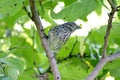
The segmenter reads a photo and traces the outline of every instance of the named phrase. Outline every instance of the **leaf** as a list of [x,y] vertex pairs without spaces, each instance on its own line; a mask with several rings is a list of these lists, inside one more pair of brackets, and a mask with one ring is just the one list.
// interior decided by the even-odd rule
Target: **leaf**
[[115,4],[117,4],[118,7],[120,3],[120,0],[114,0]]
[[1,75],[0,80],[9,80],[8,77],[2,77]]
[[0,9],[1,13],[0,14],[0,18],[2,18],[8,16],[12,16],[19,11],[22,7],[22,2],[25,0],[1,0],[0,3]]
[[95,10],[98,15],[101,15],[102,13],[102,5],[105,7],[107,7],[103,5],[105,4],[101,1],[103,0],[97,0],[98,4],[96,10]]
[[[50,10],[54,10],[52,9],[57,5],[57,1],[55,0],[44,0],[43,2],[42,0],[40,4],[42,5],[39,7],[38,7],[41,18],[43,18],[47,21],[51,23],[53,25],[55,25],[56,24],[52,18],[50,17],[49,12]],[[39,5],[38,4],[38,6],[39,6]]]
[[32,69],[27,70],[29,69],[25,70],[22,74],[20,74],[17,80],[38,80],[38,79],[35,74],[35,71]]
[[8,57],[4,59],[8,65],[13,66],[15,66],[19,72],[20,73],[22,73],[25,67],[24,62],[23,60],[16,58],[10,57]]
[[75,2],[76,1],[78,0],[60,0],[62,1],[66,4],[64,5],[67,6]]
[[16,67],[10,66],[12,67],[9,66],[7,70],[8,74],[8,76],[9,80],[17,80],[19,73],[17,71]]
[[116,77],[120,77],[119,73],[120,75],[120,59],[117,59],[117,60],[110,62],[105,65],[104,69],[109,71],[111,75],[111,76]]
[[66,43],[61,49],[58,53],[57,56],[59,58],[64,58],[68,56],[70,55],[68,54],[73,54],[71,55],[75,54],[78,54],[79,52],[79,45],[80,43],[78,38],[80,37],[77,37],[76,39],[75,35],[74,37],[70,37]]
[[98,4],[99,3],[95,0],[87,1],[89,0],[79,0],[75,2],[70,5],[67,6],[62,9],[59,13],[54,13],[56,12],[51,11],[51,14],[50,14],[52,18],[57,19],[62,19],[66,21],[74,21],[78,19],[81,19],[86,20],[86,18],[88,15],[89,14],[94,10],[95,10]]
[[118,68],[113,68],[115,69],[110,69],[111,76],[116,77],[120,77],[119,73],[120,75],[120,69]]
[[81,59],[77,58],[72,58],[68,60],[67,60],[60,64],[59,63],[59,68],[62,75],[60,76],[62,76],[62,80],[84,80],[87,75],[88,75],[87,72],[87,65],[83,62],[79,60]]
[[4,62],[2,63],[6,64],[5,68],[7,76],[8,76],[9,80],[17,80],[19,74],[23,72],[25,65],[24,67],[24,63],[23,60],[17,59],[19,58],[10,57],[6,57],[4,58],[0,58],[0,62]]
[[[19,36],[19,37],[16,36],[11,38],[11,41],[14,47],[16,45],[17,46],[15,50],[12,51],[13,54],[18,57],[21,57],[25,60],[26,64],[26,69],[34,69],[34,67],[38,67],[39,68],[40,66],[41,73],[46,71],[47,68],[48,70],[49,64],[49,63],[44,51],[41,45],[40,46],[41,43],[37,33],[32,34],[30,35],[34,35],[34,46],[35,46],[33,49],[33,45],[29,44],[26,40],[29,38],[24,38]],[[29,32],[26,32],[30,34],[30,30]]]
[[115,80],[119,80],[120,79],[120,75],[119,77],[115,77]]
[[85,51],[85,41],[84,43],[85,38],[81,37],[83,38],[80,38],[80,52],[81,56],[83,56]]
[[119,21],[120,19],[120,11],[118,11],[117,14]]
[[[104,36],[106,31],[107,25],[103,25],[105,26],[102,26],[98,29],[94,29],[88,38],[89,39],[91,43],[96,43],[101,45],[102,43],[103,45],[104,40]],[[112,45],[116,43],[116,44],[120,45],[120,40],[119,33],[120,29],[119,25],[120,25],[119,23],[113,23],[113,27],[112,27],[108,41],[109,44],[107,45]]]
[[104,69],[112,69],[119,68],[120,67],[119,63],[120,65],[120,59],[117,59],[117,60],[110,62],[105,65]]

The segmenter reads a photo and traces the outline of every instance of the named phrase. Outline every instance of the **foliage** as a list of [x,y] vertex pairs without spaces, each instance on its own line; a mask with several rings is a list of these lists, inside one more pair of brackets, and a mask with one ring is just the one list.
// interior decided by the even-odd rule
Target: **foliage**
[[[25,27],[26,22],[30,20],[30,18],[28,15],[30,11],[29,3],[28,0],[0,0],[0,32],[0,80],[38,80],[38,76],[41,74],[48,73],[49,75],[50,80],[53,80],[53,76],[50,71],[49,67],[50,65],[43,48],[42,48],[40,39],[39,38],[38,34],[34,25],[26,26]],[[87,38],[82,36],[76,37],[74,36],[69,38],[68,42],[65,45],[58,53],[56,57],[58,61],[58,66],[62,76],[62,80],[84,80],[93,69],[98,62],[101,56],[103,41],[107,25],[107,22],[106,25],[102,25],[99,29],[95,29],[90,32]],[[61,19],[64,21],[74,21],[78,19],[80,19],[84,21],[87,21],[87,17],[90,13],[94,11],[99,15],[101,14],[102,9],[104,1],[100,0],[36,0],[36,4],[39,15],[40,14],[41,18],[45,20],[50,23],[51,23],[51,26],[56,25],[54,19]],[[118,12],[118,14],[115,19],[109,40],[109,44],[107,50],[108,55],[113,54],[117,51],[119,51],[120,49],[120,42],[119,33],[120,29],[119,25],[120,25],[118,22],[120,18],[120,12]],[[119,59],[107,64],[99,74],[97,79],[101,79],[106,76],[109,71],[111,76],[115,77],[115,80],[119,80],[120,75],[120,59]],[[54,11],[55,8],[59,2],[63,2],[64,3],[64,7],[62,7],[62,10],[56,13]],[[120,1],[116,0],[117,5],[119,5]],[[15,28],[16,24],[18,26],[16,30]],[[24,7],[26,7],[27,12],[26,12]]]

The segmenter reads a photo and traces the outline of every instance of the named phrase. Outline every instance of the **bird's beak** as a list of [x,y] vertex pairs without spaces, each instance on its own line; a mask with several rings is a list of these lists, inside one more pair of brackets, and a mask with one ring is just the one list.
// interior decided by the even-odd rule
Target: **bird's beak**
[[82,26],[83,27],[81,23],[79,26],[81,30]]

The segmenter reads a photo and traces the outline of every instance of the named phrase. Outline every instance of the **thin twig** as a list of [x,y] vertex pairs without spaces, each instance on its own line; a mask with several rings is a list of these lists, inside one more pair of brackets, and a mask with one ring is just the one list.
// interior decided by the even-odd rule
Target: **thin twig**
[[108,0],[108,1],[110,5],[112,10],[111,11],[109,15],[108,25],[107,28],[106,33],[104,39],[104,44],[102,54],[102,58],[106,57],[106,51],[108,44],[108,38],[110,34],[110,29],[111,31],[112,25],[113,17],[116,11],[116,8],[113,2],[111,1],[113,0]]
[[52,70],[54,76],[54,80],[61,80],[60,74],[58,70],[56,60],[53,56],[54,56],[52,52],[48,46],[46,39],[44,36],[45,36],[44,33],[42,24],[37,11],[36,8],[35,4],[35,0],[29,0],[30,4],[30,6],[32,14],[32,20],[33,20],[35,24],[40,38],[43,46],[49,59]]

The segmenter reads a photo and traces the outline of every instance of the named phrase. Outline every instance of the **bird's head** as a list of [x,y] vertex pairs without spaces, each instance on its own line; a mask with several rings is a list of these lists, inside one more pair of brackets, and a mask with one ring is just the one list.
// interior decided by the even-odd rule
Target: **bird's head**
[[70,29],[72,32],[76,30],[76,29],[80,29],[82,28],[75,23],[73,22],[68,22],[63,25],[67,25],[65,26]]

